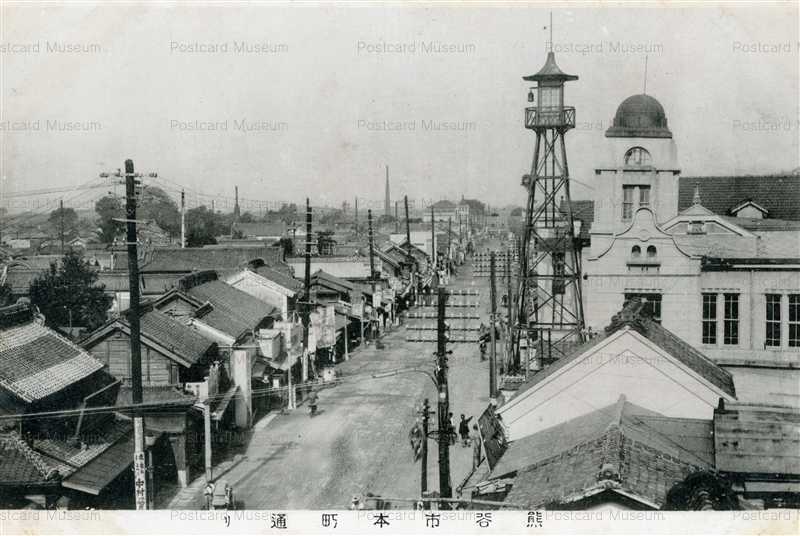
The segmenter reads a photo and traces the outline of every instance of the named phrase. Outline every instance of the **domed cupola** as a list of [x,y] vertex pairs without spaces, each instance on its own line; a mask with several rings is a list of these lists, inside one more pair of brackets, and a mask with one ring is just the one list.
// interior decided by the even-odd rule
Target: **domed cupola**
[[645,94],[638,94],[627,98],[619,105],[611,127],[606,131],[605,136],[611,138],[625,138],[629,137],[648,138],[672,138],[672,134],[668,127],[666,115],[662,106],[655,98]]

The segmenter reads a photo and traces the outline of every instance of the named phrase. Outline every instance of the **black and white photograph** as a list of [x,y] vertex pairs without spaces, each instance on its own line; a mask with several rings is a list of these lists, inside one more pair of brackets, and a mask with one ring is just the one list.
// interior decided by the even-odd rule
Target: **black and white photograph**
[[0,534],[795,534],[800,526],[800,2],[663,2],[68,2],[0,0]]

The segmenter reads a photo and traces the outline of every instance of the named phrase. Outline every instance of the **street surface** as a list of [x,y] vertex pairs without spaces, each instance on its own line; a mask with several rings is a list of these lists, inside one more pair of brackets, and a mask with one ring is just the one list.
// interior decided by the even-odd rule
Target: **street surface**
[[[418,373],[406,373],[375,379],[374,374],[409,368],[435,370],[434,343],[405,342],[405,328],[399,327],[384,338],[385,350],[377,350],[371,346],[354,353],[348,361],[337,365],[338,384],[320,391],[318,416],[311,418],[305,404],[287,414],[270,416],[268,422],[255,425],[251,439],[244,451],[244,459],[223,476],[234,489],[237,507],[251,509],[347,509],[355,495],[363,499],[368,493],[389,498],[420,498],[420,461],[414,462],[408,435],[415,418],[414,409],[426,396],[435,412],[437,399],[435,387],[428,376]],[[471,426],[488,404],[488,361],[480,362],[478,344],[451,344],[453,353],[449,358],[450,409],[457,425],[461,413],[474,416]],[[472,278],[470,264],[459,267],[459,276],[450,280],[452,288],[475,288],[480,290],[482,320],[487,323],[488,278]],[[471,471],[473,450],[457,443],[451,447],[451,480],[453,491]],[[439,490],[438,447],[435,441],[428,440],[428,490]],[[411,503],[393,502],[392,508],[411,508]],[[194,507],[202,508],[202,494],[197,494]],[[437,428],[436,415],[431,418],[430,429]]]

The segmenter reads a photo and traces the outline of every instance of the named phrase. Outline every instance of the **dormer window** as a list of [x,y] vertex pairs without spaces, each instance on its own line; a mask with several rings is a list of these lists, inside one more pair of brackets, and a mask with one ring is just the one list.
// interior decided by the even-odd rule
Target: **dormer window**
[[635,259],[639,258],[641,255],[641,248],[637,245],[636,245],[632,247],[631,252],[631,257]]
[[627,151],[624,157],[624,166],[638,167],[649,166],[652,164],[652,159],[650,153],[645,149],[641,147],[633,147]]
[[765,208],[751,199],[747,199],[736,205],[730,209],[730,214],[735,217],[744,218],[762,219],[768,217],[769,211]]
[[655,246],[651,245],[647,247],[647,256],[649,259],[653,259],[656,257],[657,251]]

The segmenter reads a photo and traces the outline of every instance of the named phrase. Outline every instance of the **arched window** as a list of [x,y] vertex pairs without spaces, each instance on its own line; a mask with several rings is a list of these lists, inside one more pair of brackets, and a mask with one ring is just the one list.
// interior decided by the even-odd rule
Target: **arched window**
[[652,258],[656,256],[657,252],[656,247],[651,245],[652,246],[648,246],[647,251],[647,256],[650,258]]
[[636,258],[640,257],[641,253],[641,249],[638,245],[634,245],[631,250],[631,256],[632,258]]
[[641,147],[633,147],[627,151],[624,157],[624,162],[625,166],[646,166],[651,165],[652,161],[650,153],[645,149]]

